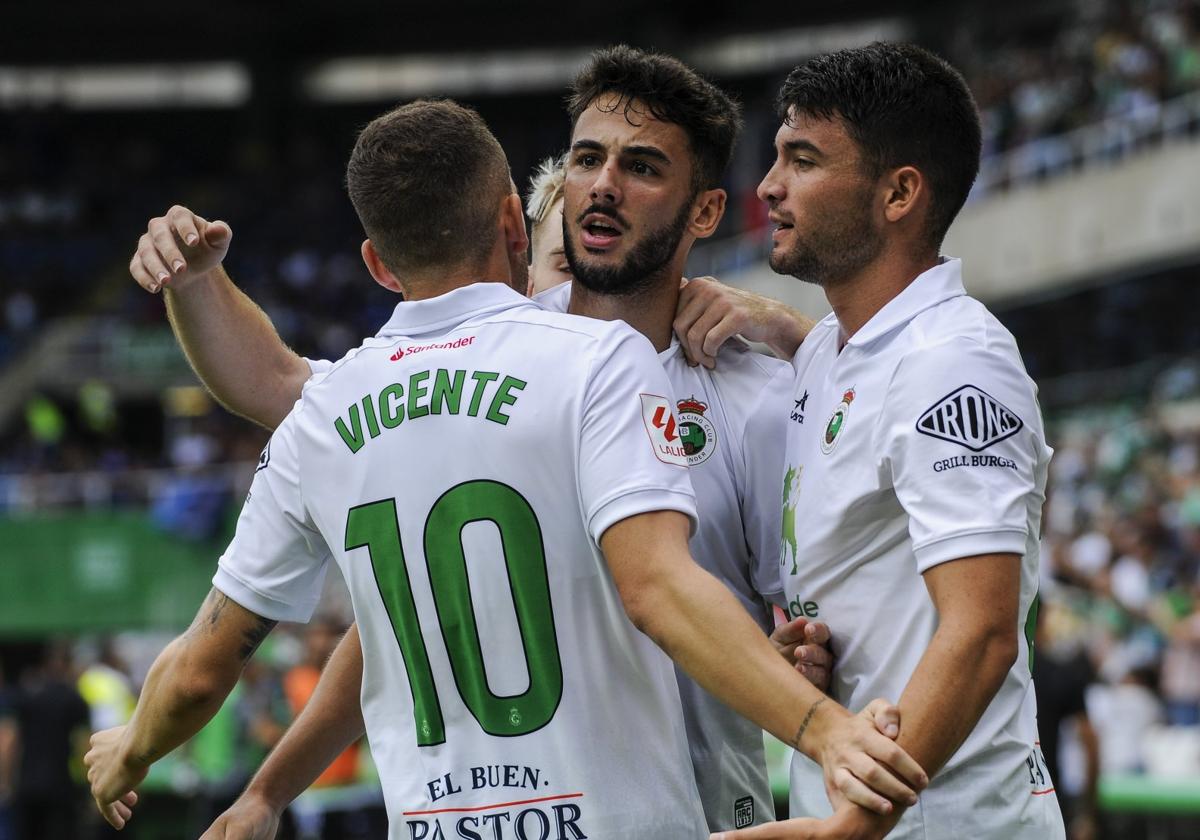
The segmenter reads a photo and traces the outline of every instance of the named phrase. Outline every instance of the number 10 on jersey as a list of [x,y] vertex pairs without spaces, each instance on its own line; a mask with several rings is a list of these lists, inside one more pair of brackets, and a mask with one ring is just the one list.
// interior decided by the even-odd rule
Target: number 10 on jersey
[[[540,526],[531,506],[515,489],[499,482],[480,480],[458,484],[439,497],[426,518],[423,537],[426,571],[457,691],[483,730],[491,735],[509,737],[527,734],[543,727],[553,718],[563,694],[563,676],[554,623],[545,554]],[[386,499],[354,507],[348,512],[345,547],[348,552],[365,547],[369,553],[375,579],[402,654],[413,698],[417,745],[428,746],[445,742],[445,725],[438,691],[419,619],[398,525],[395,499]],[[470,522],[491,521],[499,532],[510,589],[529,677],[529,687],[519,695],[497,696],[488,686],[478,626],[472,602],[462,531]]]

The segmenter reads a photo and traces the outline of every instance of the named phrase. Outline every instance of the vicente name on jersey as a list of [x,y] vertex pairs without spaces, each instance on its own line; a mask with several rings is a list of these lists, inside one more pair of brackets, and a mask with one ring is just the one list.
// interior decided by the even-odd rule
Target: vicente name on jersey
[[379,438],[383,430],[397,429],[407,418],[411,421],[430,416],[463,414],[506,426],[509,420],[506,408],[516,403],[520,392],[529,383],[513,376],[493,371],[439,369],[415,371],[403,381],[388,384],[377,393],[368,393],[348,406],[344,415],[334,421],[335,430],[352,453],[358,453],[369,439]]

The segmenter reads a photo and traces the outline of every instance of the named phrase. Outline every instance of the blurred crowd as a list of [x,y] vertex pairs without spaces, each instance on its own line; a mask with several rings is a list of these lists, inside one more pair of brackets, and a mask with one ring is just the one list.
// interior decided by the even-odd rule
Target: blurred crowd
[[1043,140],[1111,118],[1136,123],[1154,123],[1163,102],[1200,88],[1200,4],[1194,0],[1075,0],[1015,33],[997,33],[980,26],[961,28],[947,52],[971,84],[983,116],[985,157],[1039,141],[1039,154],[1052,160],[1056,146]]
[[1163,371],[1144,401],[1075,410],[1051,419],[1049,436],[1055,448],[1043,534],[1043,575],[1034,672],[1043,749],[1063,798],[1094,802],[1097,775],[1115,777],[1143,775],[1175,779],[1200,777],[1200,358],[1187,359]]
[[[99,819],[87,795],[81,762],[90,732],[128,723],[156,641],[132,635],[71,643],[61,640],[6,651],[11,680],[0,684],[0,840],[197,836],[219,813],[229,806],[312,694],[325,663],[348,624],[338,610],[321,614],[303,628],[282,626],[248,664],[237,686],[215,718],[187,745],[155,767],[141,789],[139,811],[127,830],[118,835]],[[281,838],[356,840],[380,836],[385,817],[373,765],[364,746],[356,743],[339,756],[314,784],[313,794],[300,800],[285,819]],[[338,597],[326,598],[326,606],[339,604]]]
[[[1047,412],[1055,451],[1047,511],[1037,669],[1051,771],[1080,802],[1094,794],[1094,772],[1200,775],[1200,739],[1189,753],[1185,736],[1155,737],[1164,725],[1200,727],[1200,362],[1183,354],[1200,346],[1199,292],[1188,272],[1178,270],[1169,282],[1118,284],[1005,314],[1035,379],[1055,382],[1056,403],[1092,406]],[[45,112],[12,122],[0,144],[0,377],[73,313],[162,331],[162,301],[134,287],[124,268],[149,215],[181,202],[231,221],[236,236],[227,265],[231,275],[266,311],[287,343],[310,357],[337,358],[387,319],[395,298],[365,280],[358,256],[359,227],[339,184],[356,119],[308,114],[302,132],[248,130],[238,114],[182,114],[168,126],[118,119],[96,122],[91,143],[72,142],[70,115]],[[71,390],[36,390],[0,429],[0,516],[58,507],[143,507],[159,527],[184,539],[209,540],[222,534],[267,433],[222,411],[196,387],[134,397],[98,379]],[[1113,118],[1130,127],[1155,122],[1165,102],[1200,89],[1200,0],[1077,0],[1053,5],[1019,32],[963,25],[939,48],[965,72],[983,111],[986,157],[1022,148],[1048,169],[1070,154],[1061,139],[1067,132]],[[44,798],[64,785],[80,793],[78,732],[127,720],[143,672],[105,644],[81,652],[52,643],[0,681],[0,840],[11,840],[13,820],[85,819],[86,807],[53,809]],[[202,796],[206,818],[230,800],[306,698],[340,623],[328,618],[302,630],[284,630],[255,657],[234,697],[179,764],[161,772],[161,791]],[[485,111],[511,153],[515,171],[554,150],[549,137],[566,137],[553,101],[543,122]],[[1152,383],[1094,376],[1097,370],[1121,369],[1165,357],[1181,360]],[[368,757],[354,753],[326,782],[350,788],[370,774]],[[743,146],[768,148],[774,120],[751,122]],[[289,831],[320,837],[319,806]],[[762,220],[756,200],[730,214],[743,226]],[[22,836],[107,836],[93,818],[88,828]],[[750,196],[749,175],[736,168],[731,194]],[[765,82],[761,102],[746,96],[748,109],[769,109]],[[341,837],[366,830],[349,819]],[[1092,370],[1078,389],[1070,377]]]

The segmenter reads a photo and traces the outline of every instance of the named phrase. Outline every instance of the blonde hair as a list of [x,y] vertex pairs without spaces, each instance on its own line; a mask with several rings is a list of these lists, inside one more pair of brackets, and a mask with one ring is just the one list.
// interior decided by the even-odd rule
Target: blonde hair
[[548,157],[539,164],[532,179],[526,200],[526,213],[534,228],[546,220],[552,209],[563,197],[567,154],[565,152],[559,155]]

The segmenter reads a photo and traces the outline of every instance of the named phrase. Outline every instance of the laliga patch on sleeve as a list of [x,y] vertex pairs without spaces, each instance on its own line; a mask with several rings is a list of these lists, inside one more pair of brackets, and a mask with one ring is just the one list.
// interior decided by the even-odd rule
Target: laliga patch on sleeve
[[680,429],[669,402],[665,397],[649,394],[640,394],[642,418],[656,457],[664,463],[688,467],[687,456],[684,444],[680,437]]
[[1017,433],[1023,426],[1022,420],[1013,412],[993,397],[975,386],[966,385],[948,394],[924,412],[916,423],[916,431],[929,436],[958,444],[975,452],[979,452]]

